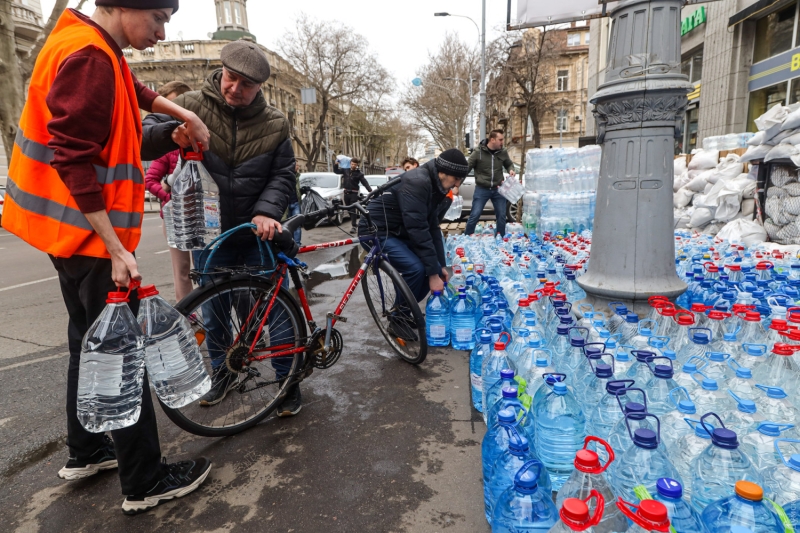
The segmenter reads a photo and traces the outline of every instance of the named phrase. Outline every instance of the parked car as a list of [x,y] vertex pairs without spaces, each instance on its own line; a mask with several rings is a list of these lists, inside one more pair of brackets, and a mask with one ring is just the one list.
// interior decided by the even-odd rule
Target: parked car
[[[388,182],[391,176],[385,175],[365,175],[366,180],[373,189],[382,185]],[[368,194],[367,189],[363,185],[359,185],[359,192],[362,196]]]
[[402,167],[388,167],[385,172],[385,175],[391,178],[395,177],[403,173],[404,173],[404,171]]
[[[313,172],[311,173],[303,173],[300,177],[300,185],[301,189],[307,187],[315,191],[326,200],[332,203],[335,199],[344,204],[344,190],[342,187],[342,180],[343,176],[333,173],[325,172]],[[336,217],[330,221],[332,224],[339,225],[343,223],[346,213],[342,211],[338,211]]]

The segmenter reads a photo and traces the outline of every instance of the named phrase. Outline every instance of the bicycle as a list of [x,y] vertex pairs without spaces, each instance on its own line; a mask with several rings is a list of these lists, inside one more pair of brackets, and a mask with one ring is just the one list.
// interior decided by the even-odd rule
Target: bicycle
[[[347,321],[341,314],[360,283],[368,308],[383,336],[403,360],[418,366],[426,359],[427,351],[424,318],[416,299],[400,274],[392,267],[382,249],[378,231],[364,205],[399,181],[393,180],[370,193],[365,199],[349,206],[337,204],[307,216],[311,218],[332,217],[337,211],[356,210],[365,217],[369,230],[368,235],[298,248],[292,238],[293,231],[307,219],[302,213],[284,222],[282,231],[268,247],[259,240],[261,265],[245,267],[225,267],[192,271],[192,278],[205,283],[176,305],[176,309],[189,319],[208,370],[224,364],[235,380],[227,397],[217,405],[205,406],[195,403],[180,409],[172,409],[162,404],[166,414],[176,425],[193,434],[212,437],[234,435],[255,425],[273,412],[290,386],[310,376],[314,369],[328,369],[339,360],[345,343],[335,324]],[[347,246],[357,243],[369,249],[363,262],[335,310],[327,314],[324,328],[319,326],[312,315],[300,276],[308,278],[305,264],[295,259],[296,255],[323,249]],[[225,240],[238,231],[255,228],[253,224],[245,224],[222,234],[205,248],[206,265]],[[282,285],[288,272],[297,294],[297,299]]]

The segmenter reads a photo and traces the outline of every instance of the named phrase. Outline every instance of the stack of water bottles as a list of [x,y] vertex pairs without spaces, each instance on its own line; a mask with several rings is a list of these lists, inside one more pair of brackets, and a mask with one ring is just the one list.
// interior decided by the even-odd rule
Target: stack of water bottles
[[554,234],[560,231],[567,233],[592,229],[597,186],[599,175],[601,148],[595,145],[578,148],[532,149],[526,154],[525,193],[523,197],[523,213],[522,222],[527,234],[536,234],[541,238],[545,233]]
[[568,531],[785,532],[800,515],[800,373],[800,261],[785,254],[696,235],[676,234],[676,271],[694,284],[678,306],[664,297],[652,296],[648,315],[639,316],[617,301],[602,311],[580,301],[585,296],[575,282],[588,265],[591,242],[589,233],[552,240],[455,236],[446,241],[448,260],[452,262],[454,287],[438,297],[442,307],[453,304],[478,316],[469,363],[473,403],[488,425],[482,445],[485,513],[493,531]]
[[182,153],[184,164],[178,172],[172,185],[171,200],[164,207],[163,211],[169,246],[181,250],[194,250],[203,248],[219,235],[221,226],[220,196],[217,185],[202,163],[202,149],[198,152],[190,152]]

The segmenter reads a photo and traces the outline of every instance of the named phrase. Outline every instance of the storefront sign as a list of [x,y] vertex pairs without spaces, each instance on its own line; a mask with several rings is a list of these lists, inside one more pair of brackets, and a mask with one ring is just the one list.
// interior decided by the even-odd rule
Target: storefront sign
[[695,87],[694,91],[693,91],[687,95],[687,97],[690,102],[699,98],[700,97],[701,89],[701,83],[696,83]]
[[701,6],[689,16],[681,21],[681,36],[682,36],[691,31],[701,24],[706,22],[706,10],[705,6]]
[[793,49],[755,64],[750,69],[750,73],[748,87],[748,91],[752,91],[760,89],[800,76],[800,47]]

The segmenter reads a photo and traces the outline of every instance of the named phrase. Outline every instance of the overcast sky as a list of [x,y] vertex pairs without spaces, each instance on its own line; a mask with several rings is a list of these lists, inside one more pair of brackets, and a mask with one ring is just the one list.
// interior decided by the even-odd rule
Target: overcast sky
[[[478,32],[470,20],[453,17],[434,17],[432,13],[443,11],[469,16],[481,25],[481,0],[403,0],[399,2],[384,0],[249,0],[248,5],[250,31],[257,36],[258,42],[278,52],[276,41],[292,28],[295,17],[303,11],[318,18],[340,21],[350,26],[357,32],[365,36],[382,63],[394,76],[400,88],[413,78],[416,70],[425,63],[429,51],[436,51],[446,31],[457,32],[465,42],[478,42]],[[217,30],[213,0],[184,0],[181,8],[167,27],[167,39],[179,39],[179,31],[184,40],[208,38],[208,33]],[[487,0],[487,36],[489,40],[504,26],[506,19],[507,0]],[[45,18],[49,15],[55,0],[41,0]],[[94,9],[94,0],[89,0],[83,10],[89,15]],[[78,5],[78,0],[70,0],[70,6]]]

